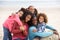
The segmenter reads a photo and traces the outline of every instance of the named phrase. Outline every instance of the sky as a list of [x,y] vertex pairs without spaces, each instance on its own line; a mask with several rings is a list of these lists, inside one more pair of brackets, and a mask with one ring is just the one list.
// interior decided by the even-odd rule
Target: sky
[[27,6],[31,5],[39,7],[44,7],[42,8],[47,7],[45,8],[50,7],[60,7],[60,0],[36,0],[38,1],[34,0],[0,0],[0,7],[4,7],[7,6],[11,7],[18,6],[23,6],[27,7]]

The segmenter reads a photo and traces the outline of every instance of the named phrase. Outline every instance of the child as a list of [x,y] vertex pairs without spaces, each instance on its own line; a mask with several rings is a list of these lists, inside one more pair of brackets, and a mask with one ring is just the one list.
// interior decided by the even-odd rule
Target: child
[[38,23],[37,27],[39,32],[44,32],[46,27],[47,20],[47,16],[45,14],[41,13],[39,14],[37,20],[38,18]]
[[38,23],[38,26],[37,27],[39,32],[44,32],[45,30],[46,25],[43,21],[43,23]]
[[18,14],[13,14],[9,16],[7,20],[3,23],[3,27],[4,35],[3,40],[12,40],[11,31],[11,30],[13,26],[14,21],[15,21],[20,25],[22,25],[20,19],[20,18],[23,14],[23,10],[20,10],[16,13]]
[[47,21],[47,17],[44,13],[40,13],[38,16],[38,20],[37,18],[38,22],[38,25],[37,26],[38,32],[44,32],[45,30],[45,28],[47,28],[51,30],[53,30],[54,34],[57,34],[59,37],[58,31],[57,33],[56,29],[52,28],[52,27],[47,25],[48,19]]

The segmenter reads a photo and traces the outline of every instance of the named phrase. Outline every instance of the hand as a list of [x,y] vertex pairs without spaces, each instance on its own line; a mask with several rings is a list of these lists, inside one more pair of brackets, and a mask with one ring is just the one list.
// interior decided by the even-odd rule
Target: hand
[[52,31],[54,32],[54,34],[58,35],[58,40],[60,40],[59,34],[56,30]]
[[28,34],[26,30],[22,32],[24,33],[23,34],[26,36],[28,35],[26,34]]
[[22,26],[20,26],[20,30],[23,31],[26,29]]
[[36,28],[35,30],[34,28],[33,32],[37,32]]
[[59,40],[60,40],[60,38],[58,39]]
[[54,31],[53,30],[54,34],[59,35],[57,31]]

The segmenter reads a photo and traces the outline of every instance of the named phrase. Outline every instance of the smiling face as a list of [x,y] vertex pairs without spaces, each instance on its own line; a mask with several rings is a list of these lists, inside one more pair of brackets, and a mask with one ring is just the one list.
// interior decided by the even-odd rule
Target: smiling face
[[39,20],[40,23],[44,22],[44,18],[45,17],[41,16],[40,15]]
[[32,19],[32,23],[35,25],[37,25],[37,17],[35,17]]
[[42,23],[43,22],[47,23],[48,21],[47,15],[44,13],[40,13],[39,15],[38,13],[38,18],[37,19],[39,23]]
[[21,12],[18,12],[19,17],[21,17],[23,15],[23,11],[19,11]]
[[31,19],[31,15],[27,15],[25,19],[25,22],[27,22]]
[[30,8],[29,6],[29,11],[33,13],[34,13],[35,9],[32,5]]

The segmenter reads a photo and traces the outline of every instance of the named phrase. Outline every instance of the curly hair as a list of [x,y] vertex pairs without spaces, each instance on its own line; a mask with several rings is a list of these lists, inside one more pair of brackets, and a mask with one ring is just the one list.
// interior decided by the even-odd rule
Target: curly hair
[[44,13],[40,13],[39,15],[38,13],[37,21],[39,22],[40,15],[41,16],[45,17],[44,18],[44,22],[47,23],[48,21],[47,15]]

